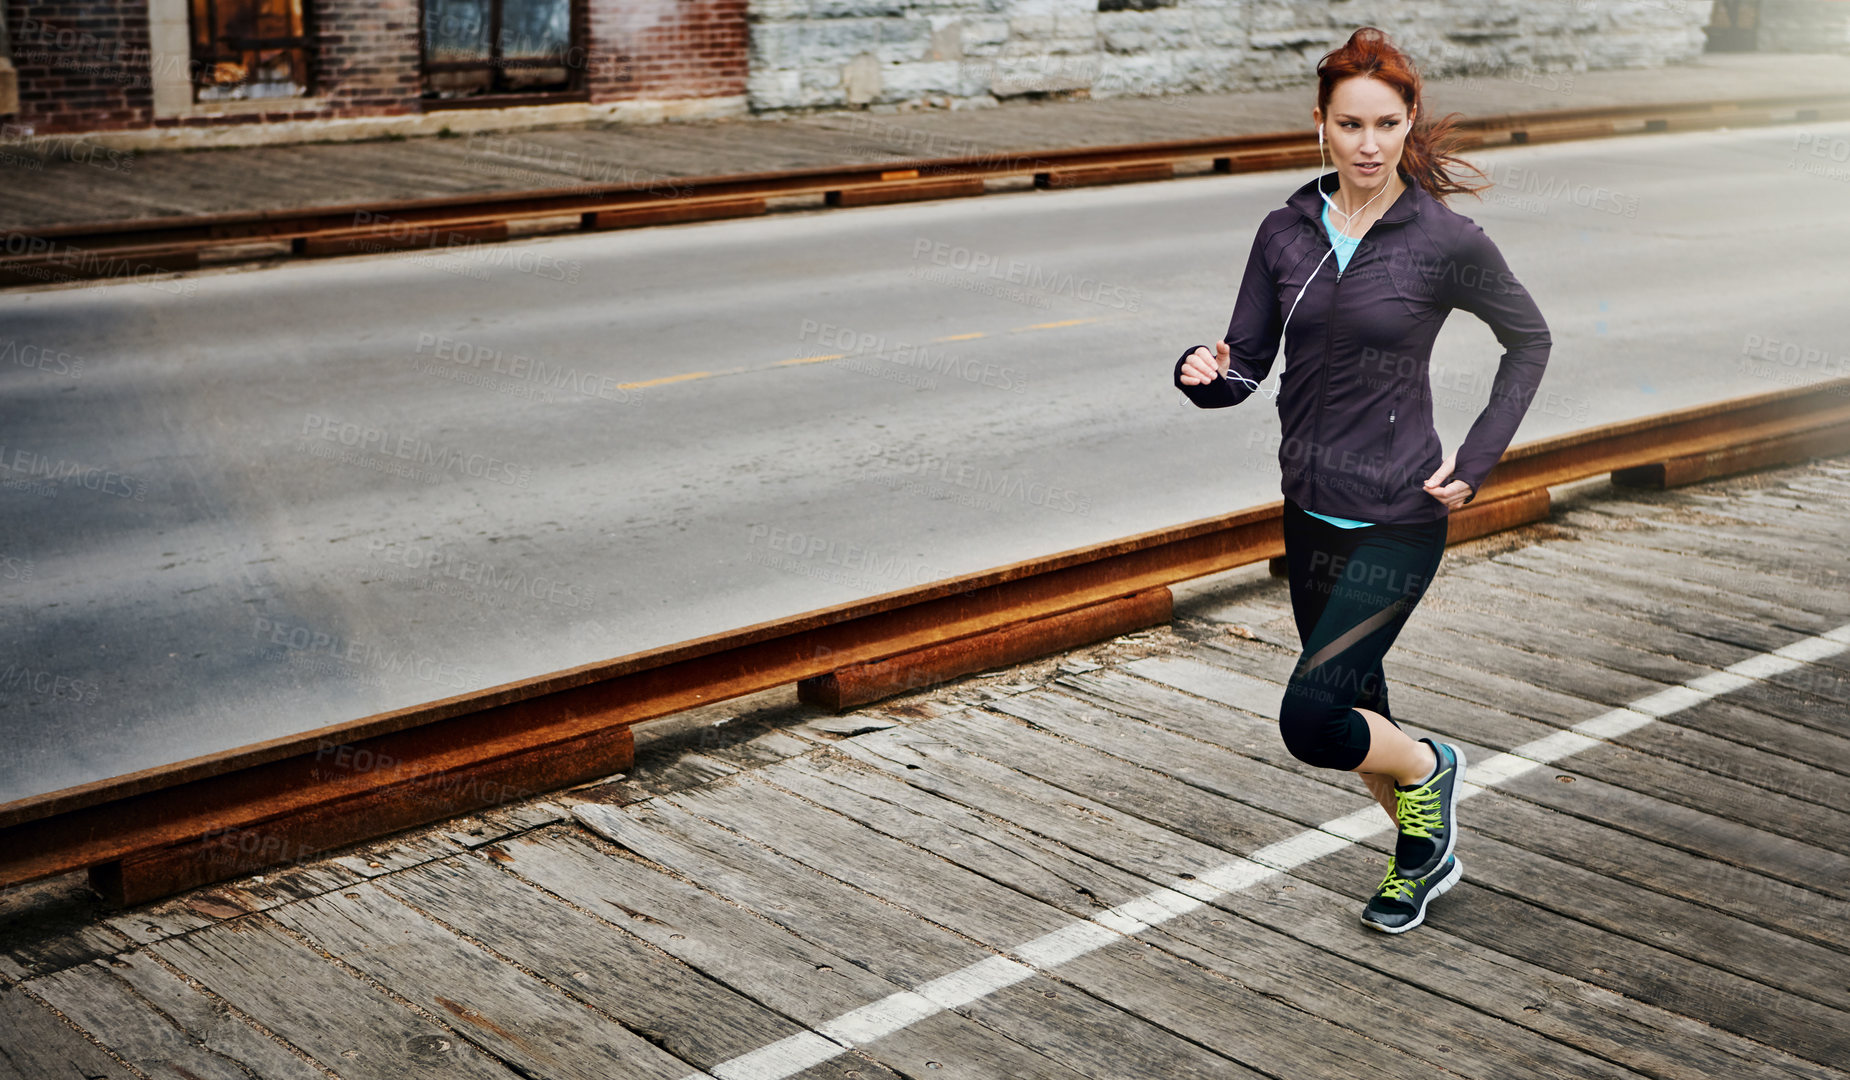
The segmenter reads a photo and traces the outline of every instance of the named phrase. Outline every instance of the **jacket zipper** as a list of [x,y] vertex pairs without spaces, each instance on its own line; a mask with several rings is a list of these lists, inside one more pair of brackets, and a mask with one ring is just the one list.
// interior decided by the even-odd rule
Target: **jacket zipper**
[[1393,451],[1397,408],[1391,408],[1388,420],[1389,426],[1389,435],[1387,455],[1384,465],[1383,501],[1384,505],[1391,501],[1392,485],[1390,481],[1393,464]]
[[[1316,426],[1317,439],[1316,450],[1312,457],[1313,482],[1311,488],[1314,497],[1317,491],[1314,481],[1317,457],[1322,453],[1322,421],[1327,395],[1327,387],[1333,352],[1333,326],[1337,309],[1337,295],[1345,270],[1339,267],[1332,293],[1332,303],[1326,325],[1326,349],[1320,380]],[[1331,247],[1334,252],[1333,241]]]

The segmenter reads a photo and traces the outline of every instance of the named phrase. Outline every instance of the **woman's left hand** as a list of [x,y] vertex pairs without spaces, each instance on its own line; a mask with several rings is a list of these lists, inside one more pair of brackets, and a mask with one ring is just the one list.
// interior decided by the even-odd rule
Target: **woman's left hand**
[[1450,511],[1461,507],[1473,493],[1471,486],[1462,480],[1449,480],[1455,467],[1456,451],[1445,458],[1437,471],[1424,481],[1423,488],[1428,494],[1445,504]]

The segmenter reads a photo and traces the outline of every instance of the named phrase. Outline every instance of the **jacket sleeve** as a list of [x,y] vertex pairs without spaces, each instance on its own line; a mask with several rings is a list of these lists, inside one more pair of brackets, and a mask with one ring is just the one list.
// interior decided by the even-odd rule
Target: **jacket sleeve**
[[1457,450],[1452,479],[1465,481],[1472,489],[1466,503],[1473,501],[1487,476],[1504,453],[1536,393],[1551,351],[1551,334],[1533,298],[1507,266],[1498,248],[1477,224],[1467,219],[1442,283],[1447,305],[1471,312],[1490,326],[1504,349],[1488,401]]
[[[1253,241],[1225,340],[1230,347],[1230,370],[1246,375],[1255,384],[1263,382],[1269,373],[1278,349],[1281,330],[1276,288],[1265,250],[1266,222],[1262,222]],[[1174,365],[1173,382],[1200,408],[1222,408],[1238,404],[1252,394],[1254,387],[1227,377],[1202,385],[1184,385],[1180,379],[1182,364],[1195,348],[1205,348],[1213,355],[1213,345],[1186,348]]]

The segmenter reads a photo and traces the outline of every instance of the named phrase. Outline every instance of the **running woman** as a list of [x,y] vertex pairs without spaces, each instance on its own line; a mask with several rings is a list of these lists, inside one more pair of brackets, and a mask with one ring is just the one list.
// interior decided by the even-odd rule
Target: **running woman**
[[[1455,805],[1467,764],[1457,745],[1404,734],[1390,710],[1381,662],[1440,566],[1452,510],[1470,503],[1507,447],[1539,385],[1552,346],[1549,330],[1534,302],[1479,225],[1440,202],[1448,194],[1480,191],[1453,178],[1449,164],[1479,171],[1456,157],[1451,118],[1420,125],[1422,82],[1410,61],[1375,27],[1363,27],[1320,61],[1314,121],[1319,136],[1320,174],[1263,219],[1253,242],[1228,329],[1221,343],[1190,348],[1176,363],[1175,383],[1199,408],[1229,408],[1256,392],[1272,395],[1281,418],[1282,523],[1291,600],[1303,652],[1288,682],[1279,711],[1281,736],[1292,755],[1313,766],[1356,772],[1398,828],[1394,855],[1361,920],[1372,929],[1398,934],[1422,924],[1428,903],[1460,880]],[[1428,370],[1434,339],[1452,308],[1466,309],[1490,325],[1504,350],[1486,405],[1453,455],[1446,455],[1434,428]],[[1276,388],[1260,392],[1282,340],[1287,361]],[[1322,148],[1327,146],[1336,171],[1323,174]]]

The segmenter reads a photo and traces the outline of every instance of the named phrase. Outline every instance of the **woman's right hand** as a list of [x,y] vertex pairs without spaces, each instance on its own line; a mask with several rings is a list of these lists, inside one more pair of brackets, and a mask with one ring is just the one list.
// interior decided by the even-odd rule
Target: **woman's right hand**
[[1223,340],[1216,343],[1215,355],[1210,356],[1205,347],[1198,347],[1184,359],[1179,378],[1180,382],[1186,385],[1203,385],[1224,377],[1230,366],[1230,346]]

